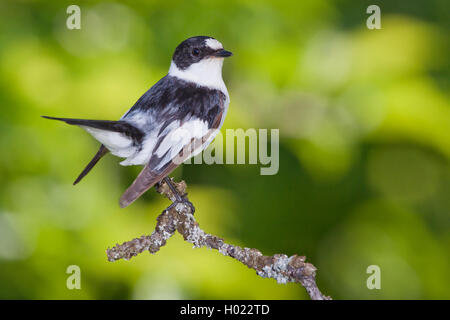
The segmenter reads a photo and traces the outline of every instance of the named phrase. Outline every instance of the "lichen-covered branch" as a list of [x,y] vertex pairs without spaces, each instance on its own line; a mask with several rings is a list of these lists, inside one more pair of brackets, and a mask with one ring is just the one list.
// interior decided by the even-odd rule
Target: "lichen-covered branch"
[[[323,295],[318,288],[315,281],[316,268],[311,264],[305,261],[306,257],[294,255],[290,257],[283,254],[276,254],[272,256],[265,256],[257,249],[244,248],[226,243],[223,239],[205,232],[200,228],[193,215],[191,207],[183,203],[179,203],[172,208],[164,211],[158,216],[156,228],[150,236],[143,236],[107,249],[108,260],[112,262],[121,259],[128,260],[144,251],[155,254],[177,230],[182,235],[185,241],[192,243],[196,247],[205,247],[217,250],[224,255],[234,258],[250,268],[254,269],[258,275],[264,278],[273,278],[279,283],[296,282],[302,285],[313,300],[326,300],[331,298]],[[157,188],[158,192],[175,202],[175,198],[167,184],[161,183]],[[185,194],[186,185],[183,181],[175,184],[180,194]]]

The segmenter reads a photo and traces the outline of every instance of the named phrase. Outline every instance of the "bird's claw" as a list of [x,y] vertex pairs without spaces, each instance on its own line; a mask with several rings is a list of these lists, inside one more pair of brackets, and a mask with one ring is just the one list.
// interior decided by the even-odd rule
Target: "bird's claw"
[[175,200],[166,210],[170,210],[176,206],[177,204],[182,203],[188,206],[189,206],[192,215],[195,211],[195,208],[193,204],[190,201],[183,197],[183,198]]

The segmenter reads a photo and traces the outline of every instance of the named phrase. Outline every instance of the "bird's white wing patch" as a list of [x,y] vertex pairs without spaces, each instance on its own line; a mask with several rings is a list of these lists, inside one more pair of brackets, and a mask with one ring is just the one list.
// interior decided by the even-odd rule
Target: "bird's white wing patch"
[[102,143],[111,153],[119,157],[127,157],[134,153],[135,148],[133,145],[133,141],[122,133],[99,129],[86,126],[79,126],[92,135],[95,139]]
[[[161,158],[161,160],[155,169],[159,170],[160,169],[169,162],[178,157],[179,153],[186,147],[190,145],[193,139],[197,140],[202,138],[207,134],[209,130],[207,122],[199,119],[193,118],[186,122],[181,126],[174,129],[168,132],[155,152],[156,157]],[[187,150],[191,152],[194,150]],[[193,152],[191,156],[195,154]]]

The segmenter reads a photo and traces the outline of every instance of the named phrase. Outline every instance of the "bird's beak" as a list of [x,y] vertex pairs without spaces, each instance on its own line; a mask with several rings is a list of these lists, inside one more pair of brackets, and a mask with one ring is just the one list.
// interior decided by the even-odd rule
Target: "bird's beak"
[[218,57],[219,57],[223,58],[232,56],[233,54],[232,52],[224,50],[225,49],[219,49],[221,50],[217,50],[213,55],[213,56]]

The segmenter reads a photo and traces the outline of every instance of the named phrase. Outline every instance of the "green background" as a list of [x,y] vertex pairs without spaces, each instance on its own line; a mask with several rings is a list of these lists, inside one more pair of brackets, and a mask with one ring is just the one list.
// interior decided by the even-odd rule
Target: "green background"
[[[101,1],[0,1],[0,298],[38,299],[307,299],[306,293],[299,284],[278,285],[275,280],[259,278],[254,271],[212,250],[194,249],[177,234],[155,255],[144,253],[129,261],[107,262],[104,249],[152,231],[158,214],[170,203],[151,190],[130,207],[120,210],[117,200],[139,172],[140,167],[120,167],[118,158],[108,156],[75,188],[72,182],[97,150],[99,144],[83,130],[39,118],[43,115],[116,120],[151,86],[166,74],[174,48],[184,39],[198,34],[216,37],[234,56],[224,62],[224,79],[232,99],[224,128],[263,128],[280,130],[280,169],[276,176],[260,176],[260,165],[183,165],[173,176],[187,180],[190,199],[197,207],[196,217],[205,231],[221,236],[233,244],[260,249],[266,255],[280,253],[305,255],[318,269],[317,281],[322,291],[336,299],[449,299],[450,205],[450,171],[449,42],[449,1],[146,1],[105,2]],[[81,30],[66,29],[66,7],[72,3],[81,6]],[[81,290],[66,289],[66,267],[77,264],[81,269]],[[380,5],[382,30],[368,30],[366,8],[372,4]],[[369,290],[366,286],[368,265],[381,267],[381,290]]]

